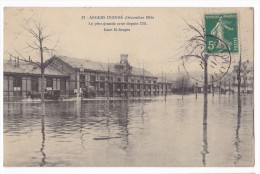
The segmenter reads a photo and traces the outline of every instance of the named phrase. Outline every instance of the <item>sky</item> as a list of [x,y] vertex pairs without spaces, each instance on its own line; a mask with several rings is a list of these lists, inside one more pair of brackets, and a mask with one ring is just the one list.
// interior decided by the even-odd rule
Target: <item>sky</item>
[[[132,66],[139,67],[143,67],[153,73],[170,72],[176,73],[178,69],[182,69],[182,62],[179,58],[184,54],[182,48],[185,41],[191,37],[194,33],[187,31],[187,25],[185,21],[198,27],[197,22],[203,25],[204,14],[219,13],[238,13],[240,25],[239,38],[241,39],[243,58],[253,61],[253,10],[248,8],[16,8],[4,8],[4,58],[8,59],[10,54],[21,57],[28,58],[29,56],[35,60],[39,60],[39,52],[34,51],[28,47],[27,43],[32,43],[32,38],[25,29],[25,25],[33,26],[33,21],[40,22],[45,27],[44,34],[51,34],[51,37],[44,43],[46,47],[51,48],[55,46],[54,54],[97,61],[115,63],[120,61],[120,54],[129,54],[128,60]],[[90,19],[92,16],[120,16],[141,17],[152,16],[152,19]],[[95,22],[104,23],[128,23],[135,23],[146,22],[146,25],[122,26],[95,26]],[[131,29],[126,32],[120,31],[104,31],[104,29],[116,28]],[[233,63],[238,61],[238,54],[232,54]],[[45,55],[46,59],[52,55]],[[85,15],[85,19],[81,18]],[[93,25],[88,24],[93,22]]]

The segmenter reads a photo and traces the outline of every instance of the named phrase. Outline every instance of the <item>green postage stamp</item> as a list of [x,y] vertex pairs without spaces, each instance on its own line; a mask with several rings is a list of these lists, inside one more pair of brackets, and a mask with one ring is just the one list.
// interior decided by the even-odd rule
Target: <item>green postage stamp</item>
[[[230,13],[228,14],[205,14],[205,21],[206,41],[206,52],[209,53],[217,53],[224,52],[237,53],[239,52],[238,37],[238,27],[237,22],[238,22],[236,13]],[[229,50],[227,48],[228,46]]]

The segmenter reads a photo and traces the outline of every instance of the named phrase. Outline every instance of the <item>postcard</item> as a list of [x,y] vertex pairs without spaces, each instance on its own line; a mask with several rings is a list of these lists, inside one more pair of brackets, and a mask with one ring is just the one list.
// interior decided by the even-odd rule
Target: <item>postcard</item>
[[3,159],[5,167],[208,167],[253,167],[255,157],[254,114],[254,9],[249,7],[233,8],[202,8],[172,7],[166,8],[136,7],[105,8],[95,7],[91,8],[47,7],[4,7],[3,95],[4,99],[3,108]]

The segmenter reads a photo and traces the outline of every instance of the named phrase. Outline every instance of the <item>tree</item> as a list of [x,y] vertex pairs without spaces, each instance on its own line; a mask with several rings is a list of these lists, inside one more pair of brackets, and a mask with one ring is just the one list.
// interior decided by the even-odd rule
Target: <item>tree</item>
[[204,86],[203,90],[204,94],[204,103],[207,102],[208,84],[208,54],[205,53],[205,45],[206,47],[205,40],[206,40],[205,35],[205,30],[203,26],[199,24],[199,28],[192,25],[185,21],[188,27],[188,31],[191,31],[193,34],[190,39],[187,40],[184,46],[184,55],[180,57],[183,61],[184,69],[185,67],[185,62],[192,59],[198,59],[202,68],[203,70],[204,68],[204,77],[203,82],[204,80]]
[[234,70],[233,71],[236,75],[238,91],[237,95],[238,99],[238,112],[241,112],[242,107],[241,102],[241,80],[243,77],[244,81],[244,85],[245,87],[246,83],[245,79],[247,79],[248,74],[253,71],[253,67],[250,67],[249,64],[249,60],[243,61],[242,63],[242,57],[240,52],[240,54],[239,60],[238,64],[234,66]]
[[227,91],[228,91],[230,95],[231,88],[230,84],[231,86],[231,77],[232,77],[230,73],[227,73],[225,77],[221,79],[221,82],[220,80],[219,85],[220,91],[219,91],[221,95],[221,91],[225,92],[224,93],[225,95]]
[[175,85],[176,83],[176,88],[178,89],[178,93],[181,93],[182,94],[182,98],[183,100],[183,96],[187,91],[190,86],[191,86],[191,82],[189,76],[187,74],[179,73],[176,79]]
[[[197,23],[197,26],[189,24],[187,21],[185,21],[188,27],[187,30],[189,32],[188,39],[184,44],[183,46],[184,50],[184,54],[181,57],[182,61],[183,59],[183,64],[184,68],[191,78],[192,78],[197,81],[205,83],[204,84],[203,90],[204,96],[204,104],[208,103],[207,102],[208,86],[208,76],[212,77],[211,82],[212,83],[221,80],[221,79],[227,72],[229,68],[229,66],[227,67],[225,72],[219,71],[221,72],[214,72],[214,67],[219,66],[218,64],[221,62],[229,63],[230,59],[230,55],[229,53],[225,53],[223,49],[220,53],[211,53],[209,54],[206,50],[206,37],[213,37],[222,43],[228,51],[229,52],[228,46],[221,40],[212,35],[206,35],[204,27],[199,23]],[[187,68],[185,64],[189,64],[193,69],[193,66],[197,64],[202,70],[202,74],[198,75],[197,77],[193,74],[189,74]],[[209,66],[211,68],[210,71],[210,76],[208,70]]]
[[242,57],[240,53],[240,55],[238,64],[234,66],[233,72],[235,73],[237,81],[238,92],[239,96],[241,92],[241,86],[242,86],[241,82],[242,78],[244,83],[243,86],[246,87],[247,83],[246,81],[248,77],[249,76],[247,75],[253,71],[253,67],[250,66],[249,60],[243,61],[242,63]]
[[33,21],[33,24],[31,25],[27,22],[25,27],[24,25],[25,30],[29,35],[30,41],[26,43],[28,47],[29,48],[39,53],[40,62],[33,62],[36,66],[40,68],[41,72],[41,101],[44,102],[44,74],[45,68],[51,64],[52,63],[52,59],[44,59],[44,53],[49,53],[53,54],[54,51],[56,51],[55,48],[56,47],[58,42],[51,48],[48,47],[47,44],[44,44],[53,36],[45,33],[46,27],[40,22]]

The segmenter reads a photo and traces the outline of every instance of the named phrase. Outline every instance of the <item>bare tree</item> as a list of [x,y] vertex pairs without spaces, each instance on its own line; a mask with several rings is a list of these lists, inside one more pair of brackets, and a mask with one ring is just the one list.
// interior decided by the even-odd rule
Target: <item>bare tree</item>
[[199,24],[198,27],[196,27],[192,25],[185,21],[188,27],[187,30],[192,32],[193,34],[190,39],[187,40],[184,46],[184,55],[180,58],[183,60],[183,64],[185,64],[185,62],[191,59],[198,59],[202,68],[203,70],[204,68],[204,91],[203,89],[204,95],[204,102],[207,102],[208,84],[208,54],[205,53],[205,45],[206,47],[205,40],[206,40],[205,31],[204,27],[198,23]]
[[[184,55],[180,56],[183,61],[183,66],[186,71],[190,76],[192,78],[197,81],[203,82],[204,84],[203,90],[204,94],[204,102],[207,102],[208,86],[208,75],[209,77],[208,68],[209,66],[215,68],[211,65],[213,64],[214,65],[220,62],[228,62],[229,56],[231,55],[221,54],[224,52],[216,53],[210,53],[210,54],[206,52],[206,37],[214,37],[214,39],[219,39],[214,36],[208,35],[206,35],[204,27],[198,22],[197,21],[197,26],[189,24],[187,21],[185,21],[188,27],[186,30],[189,32],[190,38],[185,42],[183,46],[184,50]],[[185,67],[185,63],[187,62],[196,63],[200,66],[203,71],[203,74],[202,74],[197,78],[192,75],[194,74],[189,74],[187,69]],[[214,81],[218,81],[225,75],[227,71],[225,72],[220,72],[220,74],[214,73],[212,77],[210,74],[212,84]],[[222,41],[220,40],[226,47],[228,49],[227,45]]]
[[191,88],[191,82],[189,76],[187,74],[179,73],[178,77],[177,78],[175,84],[176,82],[176,88],[178,89],[178,93],[181,93],[182,94],[182,98],[183,100],[183,96],[187,91],[190,86]]
[[48,44],[44,44],[52,37],[52,35],[45,33],[46,29],[46,28],[41,22],[33,21],[32,25],[28,25],[30,24],[27,21],[26,26],[24,26],[25,30],[27,31],[29,35],[28,37],[30,38],[29,42],[26,42],[26,43],[28,47],[29,48],[39,53],[40,62],[33,62],[36,66],[40,68],[41,74],[41,101],[44,102],[44,74],[45,68],[51,64],[52,60],[53,59],[44,59],[44,53],[54,54],[53,53],[55,50],[56,52],[55,47],[56,47],[58,42],[52,47],[51,48],[46,45]]
[[227,74],[222,80],[223,83],[222,86],[224,90],[225,93],[228,89],[229,96],[230,95],[231,89],[231,83],[232,77],[232,73],[227,73]]
[[214,77],[212,76],[210,76],[211,82],[212,95],[214,98],[215,90],[214,81]]
[[234,66],[234,70],[232,71],[236,74],[238,90],[238,94],[240,97],[241,89],[241,85],[242,87],[241,80],[242,78],[244,81],[244,88],[247,84],[246,85],[246,80],[248,76],[248,74],[252,72],[253,71],[253,67],[250,67],[249,62],[249,60],[243,61],[242,63],[242,57],[240,53],[240,56],[238,64]]

